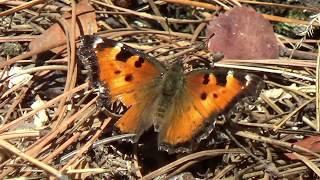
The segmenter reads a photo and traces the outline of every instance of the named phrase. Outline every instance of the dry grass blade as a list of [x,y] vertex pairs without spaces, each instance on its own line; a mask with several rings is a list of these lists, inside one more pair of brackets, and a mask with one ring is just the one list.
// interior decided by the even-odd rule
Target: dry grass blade
[[236,135],[252,139],[258,141],[264,142],[265,143],[269,143],[275,145],[281,146],[286,148],[291,149],[298,151],[301,151],[312,155],[319,158],[320,156],[319,154],[313,152],[308,149],[302,147],[289,143],[264,137],[250,132],[240,131],[236,133]]
[[271,6],[282,7],[286,8],[299,9],[313,11],[317,12],[317,8],[315,7],[299,6],[294,5],[282,4],[277,3],[265,2],[256,1],[248,0],[237,0],[240,2],[244,3],[253,4],[266,5]]
[[313,78],[298,74],[282,70],[273,69],[265,68],[255,67],[249,66],[237,65],[233,65],[228,63],[224,63],[223,61],[221,62],[215,63],[216,68],[217,67],[221,67],[237,69],[244,69],[254,71],[266,72],[283,75],[286,76],[291,76],[297,78],[298,78],[309,81],[315,82],[316,80]]
[[57,170],[53,168],[52,167],[45,164],[40,161],[29,156],[22,152],[18,149],[13,146],[9,143],[2,139],[0,139],[0,146],[5,149],[26,160],[44,170],[55,176],[55,177],[60,179],[64,179],[67,177],[65,176]]
[[235,168],[235,165],[229,165],[227,166],[222,170],[213,178],[212,179],[212,180],[216,180],[220,179],[226,174],[234,168]]
[[67,92],[48,102],[43,106],[36,109],[24,115],[24,116],[17,119],[8,123],[1,127],[0,128],[0,132],[2,132],[6,131],[13,126],[28,118],[32,116],[42,109],[50,107],[51,105],[59,101],[64,97],[72,94],[81,90],[82,90],[88,86],[88,84],[84,84],[82,85],[77,87]]
[[320,178],[320,168],[319,170],[318,165],[315,164],[309,160],[307,160],[309,159],[305,157],[295,152],[294,154],[293,152],[294,155],[298,157],[298,159],[299,159],[305,163],[309,168],[313,170],[313,172],[315,172]]
[[315,99],[316,98],[312,99],[308,101],[307,101],[304,103],[299,107],[286,116],[274,125],[274,131],[276,131],[285,123],[295,114],[303,108],[310,103],[315,100]]
[[316,68],[316,123],[317,131],[320,131],[320,46],[318,42],[318,52]]
[[37,137],[41,136],[40,135],[40,131],[38,130],[17,130],[15,131],[11,131],[6,133],[2,133],[0,136],[0,139],[7,140],[19,138]]
[[164,0],[165,2],[172,3],[182,4],[185,5],[199,7],[204,8],[212,10],[219,10],[220,8],[211,4],[194,1],[189,0],[185,1],[187,0]]
[[227,153],[244,153],[244,151],[240,149],[229,149],[231,150],[225,149],[214,149],[216,150],[211,150],[203,151],[192,154],[189,155],[179,159],[178,160],[171,163],[151,173],[150,173],[142,178],[142,179],[147,180],[152,179],[156,177],[160,176],[167,173],[177,166],[178,166],[189,161],[195,160],[199,158],[208,158],[216,156]]
[[104,121],[101,127],[100,126],[100,130],[96,131],[96,132],[90,140],[85,144],[71,160],[69,160],[67,164],[61,169],[59,170],[62,171],[63,171],[71,166],[71,164],[75,161],[86,151],[87,151],[90,146],[92,146],[92,145],[100,135],[105,128],[108,124],[110,122],[111,118],[109,118],[105,120]]
[[0,14],[0,18],[2,16],[7,16],[21,10],[26,9],[40,3],[44,1],[45,0],[32,0],[32,1],[25,3],[9,10],[1,12]]

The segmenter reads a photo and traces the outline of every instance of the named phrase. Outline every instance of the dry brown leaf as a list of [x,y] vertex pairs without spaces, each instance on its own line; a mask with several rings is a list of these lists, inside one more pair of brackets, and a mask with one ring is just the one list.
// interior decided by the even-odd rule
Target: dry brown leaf
[[214,36],[209,40],[208,47],[210,51],[217,52],[222,52],[225,58],[230,59],[277,59],[279,54],[279,49],[276,38],[274,34],[272,26],[261,14],[257,13],[254,9],[246,7],[237,7],[227,12],[212,20],[207,27],[207,38],[210,38],[214,33]]
[[[313,136],[309,137],[295,143],[293,144],[298,145],[305,148],[310,150],[316,153],[320,153],[320,136]],[[299,159],[292,153],[286,153],[285,155],[289,158],[293,160]],[[306,157],[311,158],[312,158],[312,157],[305,155]]]
[[[88,0],[82,0],[81,2],[77,4],[76,9],[77,20],[76,23],[77,23],[76,28],[76,38],[80,36],[80,35],[91,34],[96,33],[98,28],[97,25],[96,20],[96,16],[94,8],[89,4]],[[63,43],[67,40],[66,39],[65,33],[61,26],[57,23],[55,23],[48,29],[36,39],[30,42],[29,47],[31,52],[32,51],[37,52],[41,49],[45,50]],[[71,14],[65,14],[64,17],[67,21],[69,30],[71,27]],[[60,48],[55,48],[50,50],[56,53],[62,50],[64,48],[62,47],[58,47]]]

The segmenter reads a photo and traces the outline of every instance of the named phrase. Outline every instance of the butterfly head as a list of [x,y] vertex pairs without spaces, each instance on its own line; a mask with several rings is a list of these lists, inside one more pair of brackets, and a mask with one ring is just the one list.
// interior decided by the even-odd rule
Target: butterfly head
[[164,73],[163,83],[162,94],[166,96],[174,96],[181,87],[182,85],[183,87],[184,75],[184,70],[183,66],[181,62],[177,62],[172,65],[168,71]]

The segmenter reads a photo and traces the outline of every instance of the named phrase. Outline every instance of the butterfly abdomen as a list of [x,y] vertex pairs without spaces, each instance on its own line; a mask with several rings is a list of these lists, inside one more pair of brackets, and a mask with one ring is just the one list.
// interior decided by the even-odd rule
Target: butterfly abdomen
[[156,114],[159,118],[163,118],[166,112],[167,107],[163,106],[164,105],[159,105],[157,109]]
[[154,130],[157,132],[159,132],[160,128],[163,127],[164,124],[163,123],[167,122],[167,120],[170,116],[172,114],[173,96],[163,95],[162,95],[158,97],[158,98],[155,102],[155,106],[153,114]]

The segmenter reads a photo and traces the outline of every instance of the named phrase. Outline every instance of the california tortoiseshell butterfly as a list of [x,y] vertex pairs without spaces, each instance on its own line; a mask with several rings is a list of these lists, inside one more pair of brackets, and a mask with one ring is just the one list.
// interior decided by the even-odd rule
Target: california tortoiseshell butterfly
[[106,106],[115,101],[121,101],[128,109],[120,119],[114,125],[116,131],[122,133],[131,133],[136,134],[134,141],[137,141],[144,132],[154,126],[154,131],[158,132],[158,146],[160,150],[165,150],[169,152],[186,152],[191,150],[193,144],[198,142],[207,137],[208,131],[212,130],[215,118],[219,115],[226,112],[232,105],[243,97],[251,96],[256,97],[260,92],[263,82],[256,76],[244,73],[243,74],[232,71],[225,73],[218,71],[205,68],[196,69],[190,72],[185,71],[181,62],[176,63],[168,69],[163,64],[152,57],[135,49],[113,40],[92,35],[82,36],[78,54],[79,59],[87,66],[93,86],[99,90],[101,98],[104,100]]

